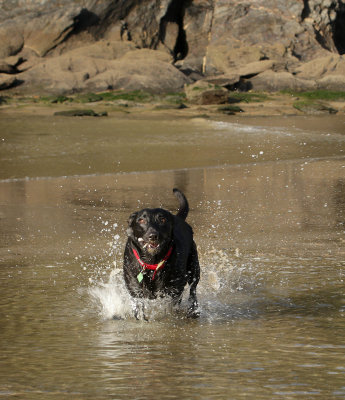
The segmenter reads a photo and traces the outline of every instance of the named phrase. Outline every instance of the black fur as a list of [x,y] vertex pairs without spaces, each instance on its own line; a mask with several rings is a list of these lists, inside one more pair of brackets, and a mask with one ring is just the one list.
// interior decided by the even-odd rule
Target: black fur
[[[176,216],[166,210],[159,208],[151,209],[147,208],[131,214],[128,223],[128,238],[124,255],[124,278],[128,291],[135,300],[134,312],[137,319],[140,311],[144,312],[140,299],[154,299],[169,296],[176,305],[180,302],[185,285],[188,283],[190,287],[188,316],[195,317],[199,316],[196,289],[200,276],[200,270],[196,245],[194,241],[192,228],[185,222],[189,209],[188,202],[183,193],[174,188],[173,192],[179,201],[179,210]],[[153,280],[154,271],[144,270],[134,255],[133,248],[137,251],[142,261],[149,264],[157,264],[164,259],[172,246],[172,251],[163,268],[158,270]],[[138,276],[142,271],[143,279],[139,283]]]

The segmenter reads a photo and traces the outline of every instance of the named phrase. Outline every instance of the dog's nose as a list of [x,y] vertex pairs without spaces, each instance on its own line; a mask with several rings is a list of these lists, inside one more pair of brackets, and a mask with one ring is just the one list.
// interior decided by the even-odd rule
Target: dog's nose
[[156,233],[152,233],[149,235],[149,239],[152,241],[157,241],[158,239],[158,234]]

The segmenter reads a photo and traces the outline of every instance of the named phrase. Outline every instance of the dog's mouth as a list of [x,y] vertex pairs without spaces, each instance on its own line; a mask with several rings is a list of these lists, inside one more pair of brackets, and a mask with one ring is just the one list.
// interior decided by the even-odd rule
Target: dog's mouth
[[146,242],[143,238],[139,238],[138,241],[139,241],[142,248],[149,251],[155,251],[159,249],[160,245],[158,241],[151,240],[147,241]]
[[157,250],[159,248],[160,244],[158,242],[152,241],[148,241],[150,242],[146,242],[143,247],[148,249],[149,250]]

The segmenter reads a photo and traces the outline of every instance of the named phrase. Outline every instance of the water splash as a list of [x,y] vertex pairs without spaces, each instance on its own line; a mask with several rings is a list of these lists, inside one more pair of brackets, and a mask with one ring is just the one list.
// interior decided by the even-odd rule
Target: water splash
[[[226,317],[233,317],[239,314],[248,312],[248,307],[243,307],[239,305],[253,290],[255,286],[251,272],[251,265],[244,263],[239,258],[238,249],[233,254],[213,247],[200,255],[201,266],[201,278],[198,288],[198,298],[202,320],[213,320]],[[134,302],[126,288],[122,271],[120,267],[111,270],[108,282],[104,282],[104,277],[100,276],[98,282],[88,289],[89,294],[97,308],[98,315],[105,319],[134,319]],[[145,319],[155,321],[173,317],[180,318],[187,318],[189,288],[187,284],[178,310],[174,309],[169,299],[143,300],[143,304],[145,311]],[[114,243],[109,243],[113,248],[109,251],[114,252]]]
[[[108,283],[100,283],[93,287],[89,288],[89,294],[97,306],[99,314],[105,319],[121,319],[134,318],[134,302],[126,288],[123,276],[122,270],[118,269],[114,269],[110,275]],[[187,313],[187,297],[186,294],[183,298],[177,314],[173,307],[170,299],[166,298],[154,300],[144,299],[141,301],[145,310],[145,319],[157,321],[171,316],[175,314],[181,317],[185,317]]]
[[[254,270],[253,264],[242,256],[239,249],[218,249],[206,239],[198,238],[199,257],[201,268],[201,278],[197,290],[199,305],[202,318],[212,320],[226,316],[232,316],[242,312],[247,313],[248,308],[245,304],[241,309],[241,304],[247,303],[254,293],[258,284],[258,271]],[[101,218],[100,225],[99,237],[107,240],[102,259],[92,259],[87,268],[90,284],[89,295],[96,307],[98,315],[105,319],[121,319],[134,318],[134,302],[127,290],[124,280],[122,269],[124,241],[124,237],[119,231],[118,224]],[[185,318],[187,314],[189,290],[188,284],[185,289],[179,310],[173,310],[170,299],[143,300],[145,311],[145,317],[151,320],[159,320],[171,317]],[[214,224],[209,227],[211,236],[217,241],[219,227],[218,222],[214,220]],[[221,210],[224,206],[219,199],[215,204],[209,204],[212,210],[216,207]]]
[[108,283],[100,283],[93,287],[89,288],[89,294],[98,306],[100,315],[105,319],[109,319],[113,318],[118,319],[124,319],[132,315],[132,302],[129,294],[125,286],[122,271],[119,269],[115,269],[111,271]]

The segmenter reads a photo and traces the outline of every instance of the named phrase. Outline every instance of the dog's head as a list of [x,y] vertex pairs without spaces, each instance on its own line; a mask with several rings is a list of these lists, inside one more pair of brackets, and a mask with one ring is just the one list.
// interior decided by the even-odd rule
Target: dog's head
[[173,215],[169,212],[163,209],[157,208],[159,209],[145,209],[131,214],[128,223],[129,226],[127,230],[128,235],[142,251],[142,252],[152,256],[158,254],[170,244],[172,239],[173,225]]

